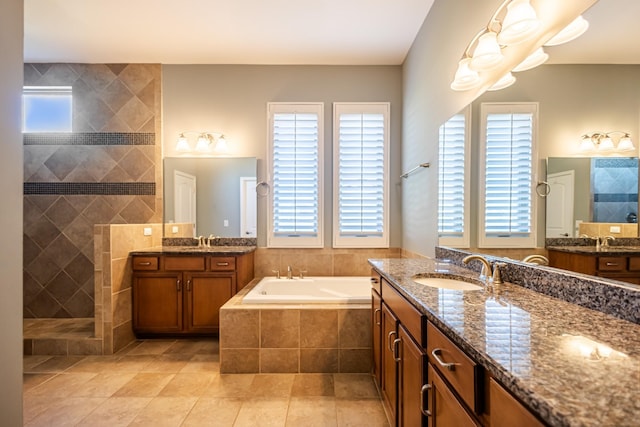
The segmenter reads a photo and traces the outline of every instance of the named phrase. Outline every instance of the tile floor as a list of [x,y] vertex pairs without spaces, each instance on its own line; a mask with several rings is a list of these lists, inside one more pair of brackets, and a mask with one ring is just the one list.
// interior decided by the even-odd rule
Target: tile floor
[[369,374],[219,374],[218,342],[215,338],[196,340],[138,340],[114,356],[24,356],[24,426],[247,426],[388,426],[378,394]]

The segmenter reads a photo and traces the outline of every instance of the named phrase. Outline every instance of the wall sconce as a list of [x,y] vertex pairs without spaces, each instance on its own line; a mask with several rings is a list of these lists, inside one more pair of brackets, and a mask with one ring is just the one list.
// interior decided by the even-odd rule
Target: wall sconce
[[[222,133],[212,132],[192,132],[188,131],[186,132],[181,132],[177,140],[175,149],[177,152],[186,153],[193,151],[200,153],[224,154],[228,153],[228,145],[224,136]],[[197,134],[198,136],[194,149],[192,150],[191,145],[185,134]]]
[[[578,149],[582,152],[591,152],[595,151],[600,152],[607,152],[616,150],[619,151],[635,151],[635,147],[629,133],[621,131],[611,131],[607,132],[596,132],[590,135],[588,134],[583,135]],[[611,136],[613,134],[622,134],[617,143],[614,142]]]
[[[542,22],[538,19],[536,11],[528,0],[505,0],[492,16],[485,28],[478,32],[467,46],[460,61],[453,81],[450,86],[453,90],[460,91],[469,90],[480,86],[484,80],[480,73],[491,71],[501,63],[504,57],[502,51],[503,47],[516,45],[526,41],[537,35],[542,27]],[[585,32],[589,23],[580,16],[564,29],[559,32],[546,45],[555,45],[571,41]],[[541,46],[511,71],[515,72],[526,71],[544,63],[549,58]],[[498,90],[509,86],[515,82],[515,77],[509,73],[488,90]]]

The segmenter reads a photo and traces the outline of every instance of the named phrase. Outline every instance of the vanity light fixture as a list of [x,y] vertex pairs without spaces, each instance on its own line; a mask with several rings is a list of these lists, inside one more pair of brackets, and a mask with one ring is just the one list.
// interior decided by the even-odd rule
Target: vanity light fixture
[[543,45],[546,46],[554,46],[566,43],[575,39],[582,35],[589,27],[589,22],[580,15],[566,27],[554,36]]
[[502,27],[497,40],[503,45],[511,45],[520,43],[530,39],[538,30],[541,26],[541,22],[537,17],[536,11],[531,5],[529,0],[513,0],[507,4],[507,13],[501,25]]
[[508,73],[498,80],[494,85],[487,89],[487,90],[491,91],[495,91],[503,89],[508,87],[515,83],[516,79],[512,74],[513,73],[509,72]]
[[181,132],[178,137],[175,150],[182,153],[188,153],[192,151],[191,145],[188,140],[185,134],[199,134],[193,151],[205,154],[209,153],[224,154],[228,153],[228,147],[227,142],[223,134],[218,132],[192,132],[189,131],[185,132]]
[[549,55],[543,51],[545,50],[541,47],[537,49],[523,61],[511,71],[516,72],[520,72],[532,69],[542,64],[548,60]]
[[[583,135],[578,149],[582,152],[592,152],[590,151],[607,152],[616,150],[619,151],[635,151],[635,147],[629,133],[622,131],[611,131],[607,132],[595,132],[592,134],[587,134]],[[612,134],[623,134],[619,139],[617,144],[615,144],[612,138]]]

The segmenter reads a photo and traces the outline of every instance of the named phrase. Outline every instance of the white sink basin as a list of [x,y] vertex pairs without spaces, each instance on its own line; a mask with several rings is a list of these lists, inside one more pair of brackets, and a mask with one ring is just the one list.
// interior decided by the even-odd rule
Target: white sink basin
[[455,290],[466,291],[473,291],[482,290],[483,287],[472,283],[457,279],[450,278],[434,277],[416,277],[412,279],[416,283],[435,288]]

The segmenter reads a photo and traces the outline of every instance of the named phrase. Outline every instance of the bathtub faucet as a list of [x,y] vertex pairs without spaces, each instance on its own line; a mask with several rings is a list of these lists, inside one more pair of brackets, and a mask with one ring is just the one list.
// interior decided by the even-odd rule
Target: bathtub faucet
[[287,266],[287,279],[292,279],[292,271],[291,266]]

